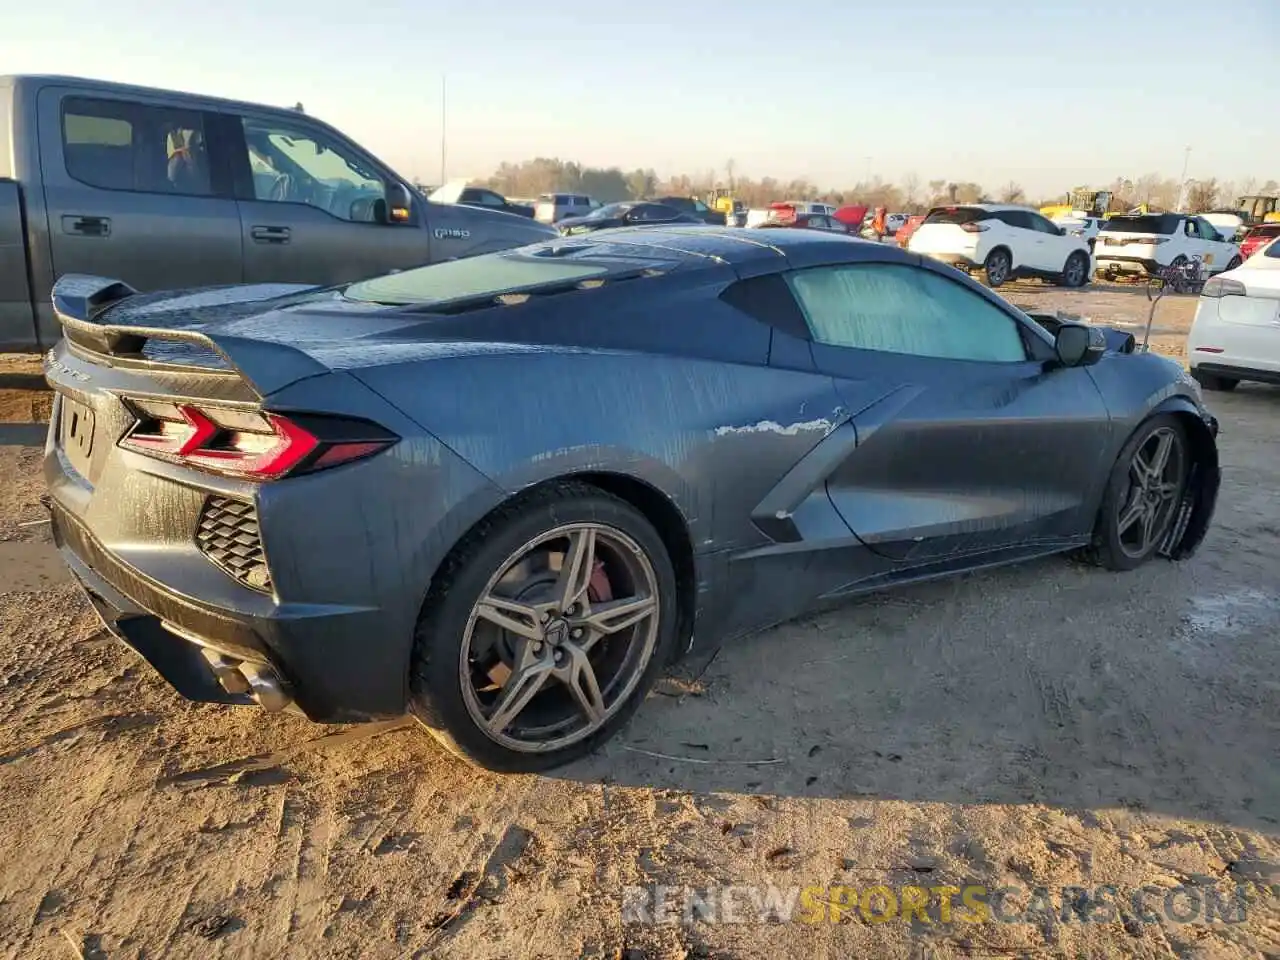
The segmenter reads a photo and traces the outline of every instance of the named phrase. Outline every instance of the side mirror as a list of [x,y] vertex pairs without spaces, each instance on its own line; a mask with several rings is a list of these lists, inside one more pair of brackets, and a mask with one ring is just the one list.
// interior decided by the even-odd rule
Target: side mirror
[[1064,367],[1088,366],[1097,363],[1105,353],[1107,344],[1105,335],[1100,328],[1069,321],[1061,323],[1055,334],[1055,353],[1060,364]]
[[1057,229],[1059,236],[1066,236],[1067,232],[1066,228],[1059,226]]
[[387,185],[385,196],[385,222],[392,224],[407,223],[411,217],[411,200],[409,188],[400,183],[394,182]]

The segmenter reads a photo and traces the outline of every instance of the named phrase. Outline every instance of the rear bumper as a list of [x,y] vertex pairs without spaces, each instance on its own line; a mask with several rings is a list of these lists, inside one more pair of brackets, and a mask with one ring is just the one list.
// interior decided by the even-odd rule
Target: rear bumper
[[976,269],[982,265],[981,261],[975,260],[973,256],[959,253],[921,253],[921,255],[964,271]]
[[84,526],[54,500],[51,507],[54,540],[65,561],[109,632],[143,657],[181,695],[193,701],[247,705],[258,702],[248,693],[229,691],[220,681],[207,651],[233,663],[243,663],[277,677],[288,698],[313,722],[356,722],[402,715],[406,704],[402,679],[388,669],[387,657],[379,655],[378,638],[386,638],[391,624],[381,610],[309,605],[295,608],[260,597],[261,610],[232,609],[195,601],[170,584],[164,584],[127,565],[104,548]]
[[1125,273],[1145,273],[1149,275],[1157,275],[1162,268],[1161,264],[1153,258],[1144,258],[1128,256],[1117,256],[1104,253],[1098,253],[1095,246],[1095,254],[1096,270],[1104,272],[1111,271]]
[[1204,375],[1217,376],[1229,379],[1257,382],[1280,385],[1280,369],[1266,369],[1252,366],[1234,365],[1229,363],[1211,362],[1195,362],[1190,364],[1190,369],[1194,372]]

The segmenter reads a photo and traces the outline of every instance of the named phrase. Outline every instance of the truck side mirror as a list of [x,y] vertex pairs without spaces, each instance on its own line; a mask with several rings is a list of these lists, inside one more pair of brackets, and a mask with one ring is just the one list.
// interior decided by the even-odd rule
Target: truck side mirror
[[394,182],[387,185],[385,197],[385,222],[392,224],[407,223],[411,217],[411,200],[410,193],[407,187],[400,183]]

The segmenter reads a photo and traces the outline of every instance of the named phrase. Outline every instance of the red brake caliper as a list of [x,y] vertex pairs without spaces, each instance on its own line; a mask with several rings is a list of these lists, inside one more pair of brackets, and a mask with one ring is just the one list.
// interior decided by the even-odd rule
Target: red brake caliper
[[588,599],[593,602],[607,602],[613,598],[611,584],[605,571],[603,562],[597,560],[594,565],[588,588]]

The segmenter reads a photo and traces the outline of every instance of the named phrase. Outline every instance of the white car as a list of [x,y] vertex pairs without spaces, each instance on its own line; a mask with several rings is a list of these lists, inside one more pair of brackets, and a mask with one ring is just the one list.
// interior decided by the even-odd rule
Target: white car
[[1242,379],[1280,385],[1280,238],[1276,238],[1239,266],[1209,279],[1203,289],[1186,343],[1191,375],[1205,388],[1212,390],[1232,390]]
[[934,208],[911,236],[907,248],[911,252],[926,255],[966,271],[982,269],[990,287],[997,287],[1008,280],[1023,276],[1047,278],[1069,287],[1078,287],[1087,283],[1093,272],[1090,248],[1085,239],[1070,234],[1036,211],[1023,206],[995,204],[969,204]]
[[1090,243],[1095,240],[1104,222],[1103,218],[1091,215],[1072,215],[1054,217],[1052,222],[1066,230],[1069,234],[1080,237]]
[[1095,244],[1096,270],[1111,280],[1123,274],[1156,275],[1169,266],[1179,266],[1199,256],[1206,273],[1213,274],[1240,266],[1241,258],[1238,244],[1223,240],[1217,228],[1201,217],[1174,212],[1116,216],[1105,220]]

